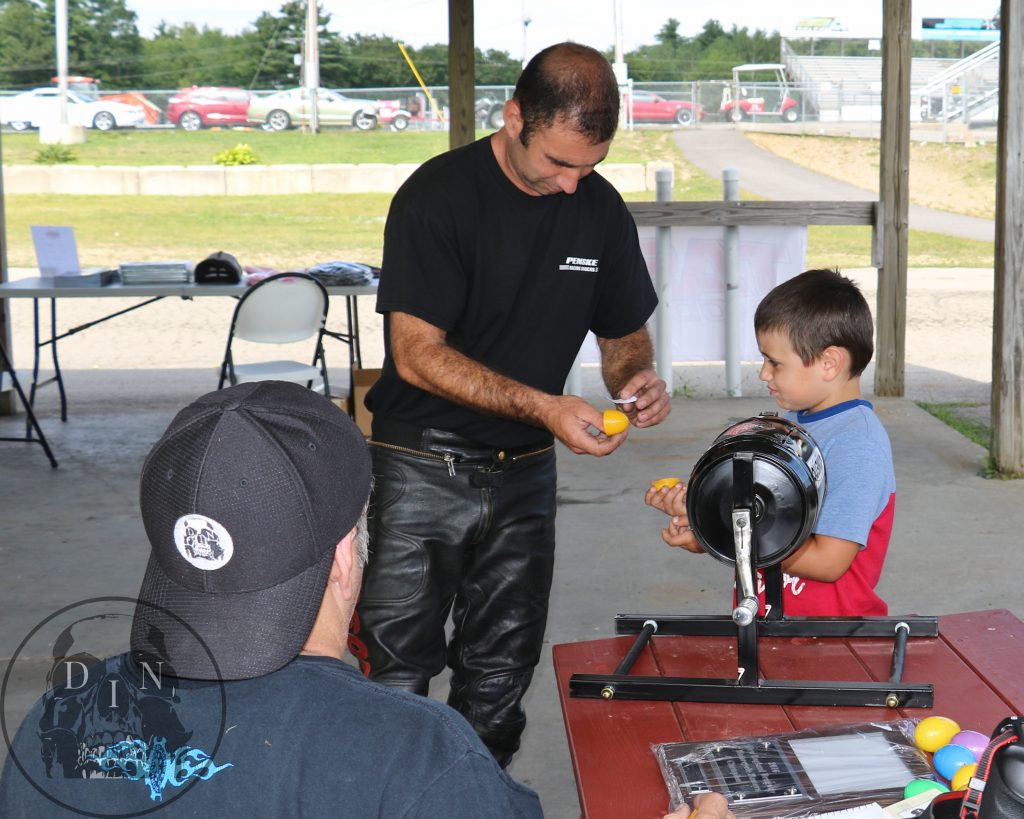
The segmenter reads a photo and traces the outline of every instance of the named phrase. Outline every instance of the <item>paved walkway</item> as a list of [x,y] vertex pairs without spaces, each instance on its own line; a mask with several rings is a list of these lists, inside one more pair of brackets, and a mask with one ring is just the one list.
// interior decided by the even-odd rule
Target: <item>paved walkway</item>
[[[0,514],[4,523],[0,547],[0,598],[0,671],[32,628],[60,608],[88,598],[135,595],[149,549],[138,512],[138,476],[143,457],[179,408],[212,386],[212,369],[68,370],[69,422],[60,423],[54,389],[42,391],[39,416],[61,465],[52,471],[38,446],[0,443]],[[616,612],[642,612],[681,614],[726,613],[731,601],[731,569],[710,558],[670,549],[658,538],[662,515],[642,504],[643,491],[653,477],[686,476],[697,457],[731,421],[773,406],[765,394],[752,398],[695,400],[677,397],[667,423],[650,430],[632,431],[626,445],[605,460],[573,455],[559,447],[558,544],[546,650],[526,701],[529,723],[523,749],[512,765],[512,775],[538,789],[548,818],[577,819],[579,811],[550,658],[551,644],[611,636]],[[1019,578],[1011,533],[1024,530],[1024,484],[981,479],[984,451],[906,399],[881,399],[875,404],[892,440],[899,493],[893,541],[880,589],[895,613],[943,613],[1005,607],[1024,618]],[[47,653],[16,665],[2,705],[9,726],[44,691],[52,657]],[[602,391],[595,372],[585,382],[587,398],[600,403]],[[0,418],[0,436],[19,434],[21,419]],[[345,373],[337,370],[332,380],[343,384]],[[442,680],[435,693],[443,699]]]
[[[720,180],[723,169],[730,167],[739,169],[741,189],[770,200],[824,200],[829,201],[852,200],[857,201],[877,199],[878,194],[811,171],[755,145],[743,135],[743,131],[732,125],[708,124],[698,128],[677,130],[673,136],[685,159],[706,173]],[[966,238],[988,241],[994,240],[994,221],[911,205],[909,211],[909,224],[912,229],[934,232]]]

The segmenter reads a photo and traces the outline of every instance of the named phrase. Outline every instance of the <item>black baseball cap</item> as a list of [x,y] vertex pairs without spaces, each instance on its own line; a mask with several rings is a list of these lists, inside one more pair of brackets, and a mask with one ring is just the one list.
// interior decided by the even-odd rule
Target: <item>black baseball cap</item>
[[140,480],[140,507],[151,550],[133,622],[131,645],[134,656],[165,661],[176,676],[200,680],[253,678],[277,670],[298,655],[319,612],[336,544],[353,529],[367,503],[371,481],[370,457],[364,437],[347,415],[324,397],[297,384],[263,380],[205,394],[179,413],[145,459]]

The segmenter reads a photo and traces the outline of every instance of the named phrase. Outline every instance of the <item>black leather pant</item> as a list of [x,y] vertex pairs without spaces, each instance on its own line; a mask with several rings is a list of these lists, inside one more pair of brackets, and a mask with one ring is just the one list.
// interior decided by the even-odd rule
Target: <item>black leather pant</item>
[[[478,447],[450,433],[424,429],[416,450],[375,440],[371,444],[375,485],[370,520],[370,554],[349,645],[371,679],[426,695],[430,679],[448,665],[452,670],[449,704],[465,716],[501,765],[509,764],[527,722],[521,704],[542,650],[554,560],[556,471],[553,447],[521,453]],[[450,612],[455,627],[446,646],[445,625]]]

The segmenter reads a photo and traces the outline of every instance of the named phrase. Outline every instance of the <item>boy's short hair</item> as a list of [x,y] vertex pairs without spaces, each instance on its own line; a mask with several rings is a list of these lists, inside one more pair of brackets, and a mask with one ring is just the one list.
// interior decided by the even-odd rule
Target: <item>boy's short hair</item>
[[810,365],[830,346],[841,347],[849,351],[851,376],[859,376],[871,360],[873,353],[873,321],[868,303],[855,283],[835,269],[813,269],[804,272],[778,285],[765,296],[756,309],[754,320],[755,333],[779,332],[787,335],[794,350],[806,365]]

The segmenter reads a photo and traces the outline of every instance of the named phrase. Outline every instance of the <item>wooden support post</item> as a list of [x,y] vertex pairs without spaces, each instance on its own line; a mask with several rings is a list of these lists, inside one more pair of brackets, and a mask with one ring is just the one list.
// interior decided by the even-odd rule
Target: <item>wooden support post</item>
[[1024,474],[1024,300],[1024,132],[1024,0],[1001,0],[1001,30],[996,211],[992,391],[992,455],[997,469],[1004,474]]
[[880,152],[880,200],[882,204],[883,232],[882,241],[883,255],[878,282],[876,364],[874,392],[880,396],[900,396],[904,394],[909,187],[909,131],[911,52],[911,0],[883,0],[882,95],[882,110]]
[[454,148],[468,144],[475,139],[475,56],[473,0],[449,0],[449,53],[449,147]]
[[[7,261],[7,247],[2,170],[3,163],[2,142],[0,140],[0,283],[4,283],[8,280]],[[0,343],[4,346],[13,362],[13,351],[10,339],[8,299],[0,299]],[[13,391],[0,392],[0,416],[8,416],[14,413]]]

